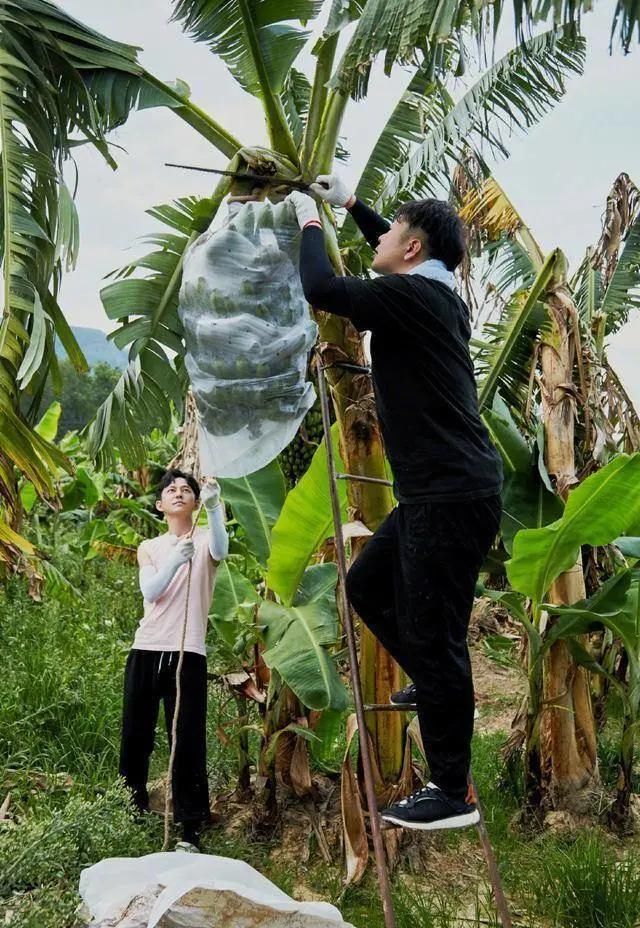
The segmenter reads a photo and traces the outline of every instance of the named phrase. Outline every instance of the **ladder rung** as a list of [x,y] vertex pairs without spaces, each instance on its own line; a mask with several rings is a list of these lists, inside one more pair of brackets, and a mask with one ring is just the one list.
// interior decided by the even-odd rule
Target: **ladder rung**
[[359,482],[377,484],[392,487],[393,485],[391,481],[385,479],[372,477],[339,473],[336,473],[336,479],[341,480],[350,480],[355,482]]
[[359,373],[370,375],[371,371],[370,367],[355,364],[350,362],[335,361],[330,364],[323,367],[323,370],[328,370],[333,368],[337,368]]
[[365,704],[363,707],[364,711],[369,712],[373,712],[394,711],[399,712],[416,711],[417,705],[413,704],[406,706],[400,706],[389,703],[390,704]]

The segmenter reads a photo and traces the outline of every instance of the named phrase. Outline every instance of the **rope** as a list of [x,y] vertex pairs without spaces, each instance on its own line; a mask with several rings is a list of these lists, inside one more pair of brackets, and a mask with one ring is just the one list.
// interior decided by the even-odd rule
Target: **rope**
[[[189,604],[193,562],[191,558],[188,566],[185,605],[178,662],[176,672],[176,697],[171,730],[171,745],[165,793],[164,828],[163,852],[168,850],[170,838],[169,816],[170,810],[170,797],[172,789],[173,772],[177,746],[177,734],[178,720],[181,702],[181,675],[184,658],[186,634],[189,612]],[[187,536],[188,540],[192,538],[195,531],[203,504],[200,502],[190,531]]]

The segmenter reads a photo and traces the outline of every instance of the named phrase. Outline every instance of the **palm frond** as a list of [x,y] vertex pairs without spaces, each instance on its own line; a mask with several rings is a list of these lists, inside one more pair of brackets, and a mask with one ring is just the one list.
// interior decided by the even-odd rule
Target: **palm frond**
[[482,333],[484,341],[475,357],[479,384],[478,398],[481,409],[490,407],[497,390],[512,409],[519,410],[524,421],[532,367],[535,357],[536,348],[547,319],[547,313],[542,298],[547,287],[553,278],[560,257],[557,249],[548,256],[529,289],[517,291],[505,306],[498,322],[486,323]]
[[283,85],[282,98],[287,121],[297,148],[301,147],[306,119],[308,113],[311,93],[311,85],[305,74],[292,67],[286,77]]
[[483,283],[490,284],[493,291],[503,298],[520,289],[529,289],[533,284],[536,274],[536,268],[529,254],[522,244],[514,237],[504,234],[496,241],[488,240],[484,252],[488,264],[483,274]]
[[[454,0],[443,3],[438,0],[427,0],[418,4],[400,0],[368,0],[358,18],[358,7],[353,4],[333,5],[333,30],[341,29],[348,21],[359,18],[356,28],[331,83],[332,88],[343,94],[351,94],[355,100],[366,96],[371,68],[374,60],[381,52],[385,51],[384,70],[388,76],[394,64],[417,64],[419,51],[427,59],[432,60],[440,45],[456,35],[468,15],[467,3]],[[484,32],[483,19],[476,19],[479,36]],[[459,36],[456,40],[461,46],[462,41]]]
[[473,186],[467,191],[460,209],[460,216],[468,226],[474,239],[480,242],[498,242],[504,238],[510,239],[517,238],[532,266],[537,270],[543,265],[543,253],[523,218],[498,182],[490,176],[479,186]]
[[602,295],[602,272],[594,266],[592,249],[588,249],[585,257],[578,268],[570,283],[570,288],[580,316],[589,330],[601,301]]
[[114,279],[100,292],[106,315],[121,325],[109,336],[120,349],[129,345],[129,363],[112,392],[97,411],[95,418],[84,431],[89,454],[103,464],[114,460],[116,447],[127,467],[141,464],[145,453],[142,438],[153,424],[167,430],[171,423],[171,404],[180,411],[188,388],[188,379],[182,361],[184,350],[182,327],[178,315],[178,297],[185,251],[201,230],[211,222],[222,199],[222,187],[214,199],[185,198],[149,210],[148,214],[172,231],[155,233],[146,239],[155,248],[109,276]]
[[599,306],[599,311],[605,318],[605,330],[607,335],[611,335],[618,331],[626,322],[631,311],[640,309],[640,211],[629,231],[625,242]]
[[113,462],[119,452],[125,466],[132,468],[141,464],[145,458],[143,437],[153,425],[167,431],[171,423],[171,401],[179,411],[188,387],[188,379],[179,358],[171,360],[165,347],[157,341],[146,336],[141,345],[136,346],[136,353],[121,376],[112,392],[98,409],[94,420],[83,432],[89,454],[103,467]]
[[[502,134],[529,128],[540,120],[564,95],[566,78],[583,71],[586,45],[583,38],[569,30],[561,35],[551,32],[536,36],[510,52],[494,65],[455,102],[440,81],[428,81],[429,69],[419,71],[382,134],[363,175],[364,188],[376,190],[374,205],[378,210],[388,214],[400,200],[432,194],[442,180],[447,164],[458,161],[463,146],[504,156],[508,153]],[[401,137],[404,131],[403,141],[410,153],[390,141],[394,134]],[[418,125],[421,137],[418,145],[411,145]],[[392,164],[385,168],[384,154],[392,154]]]
[[[589,0],[565,0],[552,4],[545,0],[539,0],[534,4],[527,0],[514,0],[514,14],[517,34],[521,36],[534,24],[542,20],[548,21],[553,16],[553,25],[557,27],[567,23],[579,23],[583,14],[588,12],[593,8]],[[615,37],[625,53],[629,52],[636,30],[640,41],[640,10],[636,4],[627,0],[618,0],[614,9],[610,38],[610,47],[612,51]]]
[[233,76],[245,90],[263,101],[273,148],[297,162],[297,150],[288,127],[280,95],[287,75],[310,34],[290,23],[295,21],[308,22],[316,17],[322,6],[322,0],[294,0],[286,4],[273,0],[173,0],[173,19],[179,21],[186,32],[197,41],[206,43],[213,53],[223,59]]
[[[415,64],[420,54],[427,56],[443,42],[457,35],[468,24],[479,47],[484,48],[494,40],[497,28],[505,12],[505,5],[487,3],[473,4],[464,0],[427,0],[417,3],[406,0],[368,0],[332,83],[334,88],[357,99],[366,95],[371,68],[375,59],[384,51],[384,71],[389,74],[394,64]],[[533,26],[545,21],[555,30],[579,27],[582,13],[591,9],[590,0],[566,0],[559,4],[551,4],[546,0],[531,3],[527,0],[513,0],[519,45],[530,38]],[[629,0],[617,0],[611,36],[617,31],[623,48],[628,52],[635,29],[640,39],[640,7]],[[342,23],[347,17],[352,4],[338,2],[335,6],[337,22]],[[461,58],[464,54],[463,41],[459,38]]]

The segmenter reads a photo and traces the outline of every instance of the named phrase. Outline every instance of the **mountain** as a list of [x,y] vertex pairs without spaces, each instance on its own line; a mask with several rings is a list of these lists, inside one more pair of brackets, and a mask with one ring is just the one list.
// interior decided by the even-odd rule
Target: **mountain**
[[[107,340],[106,334],[101,330],[89,327],[75,326],[72,330],[91,367],[100,362],[104,362],[123,371],[127,364],[127,353],[117,348],[112,342]],[[66,358],[66,354],[58,341],[56,351],[59,358]]]

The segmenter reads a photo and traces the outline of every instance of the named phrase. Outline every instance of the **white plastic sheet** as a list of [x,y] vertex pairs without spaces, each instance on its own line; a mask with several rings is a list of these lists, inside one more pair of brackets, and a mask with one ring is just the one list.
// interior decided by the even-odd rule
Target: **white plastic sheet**
[[317,328],[311,319],[299,279],[298,264],[300,234],[293,208],[287,203],[272,204],[267,201],[245,204],[223,229],[210,229],[195,241],[185,255],[179,312],[185,330],[186,362],[198,411],[201,469],[205,476],[238,477],[254,472],[269,463],[289,444],[315,399],[314,386],[306,380],[309,352],[316,339]]
[[253,868],[242,861],[202,854],[157,853],[138,858],[118,858],[106,859],[83,871],[79,879],[86,923],[92,928],[226,928],[352,928],[331,904],[319,902],[296,902]]

